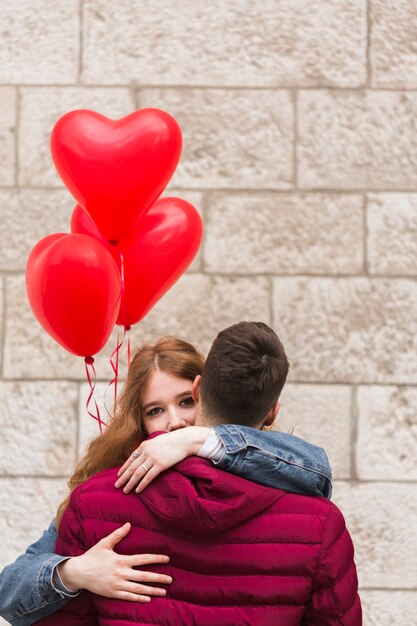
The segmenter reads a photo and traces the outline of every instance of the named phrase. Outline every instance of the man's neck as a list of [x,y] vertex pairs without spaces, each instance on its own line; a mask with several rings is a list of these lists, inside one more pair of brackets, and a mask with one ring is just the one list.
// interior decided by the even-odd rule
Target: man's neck
[[[225,422],[225,421],[210,415],[206,415],[204,411],[199,411],[196,418],[195,422],[195,426],[208,427],[212,427],[214,426],[232,424],[229,422]],[[261,430],[264,424],[263,425],[263,420],[256,425],[252,425],[249,427],[259,430]]]

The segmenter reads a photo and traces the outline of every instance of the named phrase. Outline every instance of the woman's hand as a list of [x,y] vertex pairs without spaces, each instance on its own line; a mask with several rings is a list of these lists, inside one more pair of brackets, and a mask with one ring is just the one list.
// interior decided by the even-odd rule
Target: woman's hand
[[62,581],[68,589],[76,591],[80,589],[85,589],[102,596],[144,603],[149,603],[152,596],[162,597],[166,595],[166,590],[158,587],[149,586],[149,583],[155,583],[170,584],[173,579],[169,576],[133,569],[136,566],[142,566],[152,564],[169,562],[169,557],[165,555],[142,554],[129,556],[117,554],[113,549],[120,540],[127,535],[131,527],[130,522],[126,524],[101,540],[81,556],[71,558],[58,565],[58,571]]
[[128,494],[136,485],[136,492],[142,491],[157,476],[162,472],[191,455],[197,455],[210,432],[210,428],[204,427],[191,426],[173,431],[143,442],[119,470],[118,479],[114,486],[119,487],[127,483],[124,488],[124,492]]

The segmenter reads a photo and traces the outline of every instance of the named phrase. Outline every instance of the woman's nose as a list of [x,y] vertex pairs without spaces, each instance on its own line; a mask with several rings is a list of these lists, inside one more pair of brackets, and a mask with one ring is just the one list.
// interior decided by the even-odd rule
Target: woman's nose
[[169,431],[171,431],[179,429],[185,427],[187,424],[185,418],[178,413],[178,412],[173,410],[170,414]]

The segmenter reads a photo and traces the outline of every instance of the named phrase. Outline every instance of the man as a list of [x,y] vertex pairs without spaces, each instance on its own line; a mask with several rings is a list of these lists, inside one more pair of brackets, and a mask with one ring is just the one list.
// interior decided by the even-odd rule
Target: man
[[[89,595],[86,591],[53,616],[54,621],[43,620],[42,624],[92,625],[100,623],[119,625],[141,624],[219,626],[249,625],[310,626],[360,626],[362,621],[352,543],[341,513],[329,500],[293,494],[280,490],[262,486],[214,468],[201,459],[189,459],[162,474],[139,496],[133,493],[126,497],[114,488],[117,469],[98,474],[76,489],[61,524],[57,548],[64,543],[76,554],[92,545],[110,529],[109,523],[131,521],[133,529],[119,547],[126,555],[139,551],[170,554],[170,563],[164,569],[174,578],[166,597],[143,606]],[[196,425],[205,426],[233,423],[234,416],[239,415],[239,424],[258,429],[273,422],[278,411],[278,399],[287,377],[288,363],[282,344],[274,331],[264,324],[241,322],[219,333],[210,351],[201,377],[196,377],[192,392],[200,402]]]

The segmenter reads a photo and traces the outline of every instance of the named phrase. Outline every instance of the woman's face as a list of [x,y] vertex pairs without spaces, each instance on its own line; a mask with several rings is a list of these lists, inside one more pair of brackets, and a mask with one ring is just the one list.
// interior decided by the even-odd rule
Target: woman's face
[[171,431],[194,424],[197,412],[197,404],[193,399],[191,393],[192,381],[158,370],[155,370],[150,376],[144,391],[142,410],[144,428],[149,435],[157,431]]

